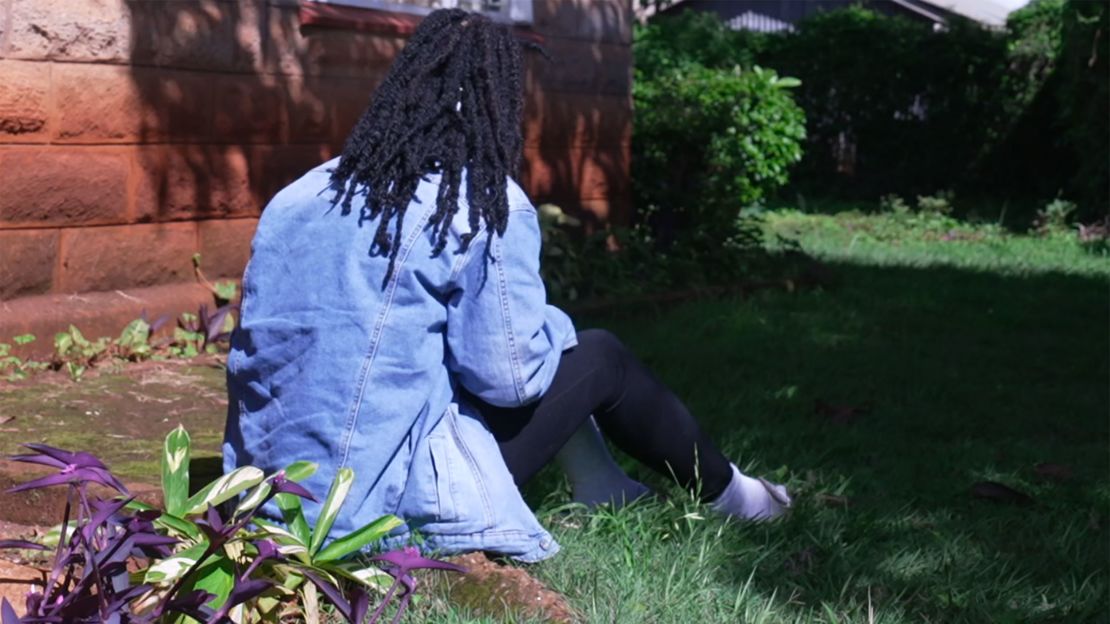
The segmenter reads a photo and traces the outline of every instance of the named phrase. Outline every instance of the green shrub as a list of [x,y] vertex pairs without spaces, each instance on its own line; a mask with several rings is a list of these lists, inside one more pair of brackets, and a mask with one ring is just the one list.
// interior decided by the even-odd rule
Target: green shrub
[[802,80],[794,96],[808,120],[805,156],[791,176],[793,189],[811,196],[868,199],[890,193],[911,196],[954,187],[962,196],[1006,199],[1013,218],[1028,222],[1038,206],[1061,193],[1077,202],[1080,219],[1105,214],[1110,183],[1110,36],[1110,4],[1083,0],[1036,0],[1011,15],[1004,30],[985,29],[974,23],[953,17],[944,30],[934,31],[928,25],[875,12],[860,6],[818,13],[798,23],[794,32],[759,34],[730,32],[714,15],[688,11],[676,17],[662,17],[637,31],[635,49],[638,80],[652,80],[693,63],[711,69],[763,66]]
[[721,69],[709,68],[690,61],[650,75],[640,72],[634,88],[636,123],[633,167],[640,209],[663,213],[665,220],[680,227],[696,225],[728,236],[741,207],[756,202],[788,181],[789,168],[802,157],[801,142],[805,136],[804,115],[788,91],[799,84],[796,79],[779,77],[775,71],[758,67]]
[[944,191],[931,195],[917,196],[917,209],[919,213],[926,215],[938,215],[943,216],[952,215],[954,208],[953,204],[954,194],[950,191]]
[[1040,234],[1053,234],[1066,232],[1069,228],[1069,222],[1076,212],[1078,206],[1073,202],[1058,198],[1043,207],[1037,214],[1036,229]]

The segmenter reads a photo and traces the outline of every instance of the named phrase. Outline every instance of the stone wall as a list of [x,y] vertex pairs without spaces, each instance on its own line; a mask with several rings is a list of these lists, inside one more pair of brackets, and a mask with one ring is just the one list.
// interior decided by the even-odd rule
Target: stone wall
[[[263,206],[274,192],[309,168],[335,154],[404,40],[404,35],[302,26],[297,0],[0,0],[0,342],[22,330],[47,335],[76,316],[111,334],[142,308],[178,312],[207,297],[195,283],[191,258],[199,250],[208,277],[239,277],[247,258],[251,233]],[[525,186],[537,201],[553,201],[585,216],[593,226],[626,218],[629,211],[629,144],[631,132],[631,0],[535,0],[533,29],[555,60],[528,54]]]

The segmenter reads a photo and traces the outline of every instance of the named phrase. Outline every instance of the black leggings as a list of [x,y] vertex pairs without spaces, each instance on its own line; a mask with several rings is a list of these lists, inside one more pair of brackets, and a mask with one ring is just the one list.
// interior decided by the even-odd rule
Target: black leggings
[[498,442],[505,461],[517,485],[524,484],[552,459],[590,415],[594,416],[600,428],[617,447],[660,474],[675,478],[688,489],[698,487],[703,500],[712,500],[725,490],[732,476],[729,461],[708,438],[680,400],[662,383],[611,333],[601,330],[586,330],[578,333],[578,345],[564,353],[551,386],[539,401],[520,408],[498,408],[473,399]]

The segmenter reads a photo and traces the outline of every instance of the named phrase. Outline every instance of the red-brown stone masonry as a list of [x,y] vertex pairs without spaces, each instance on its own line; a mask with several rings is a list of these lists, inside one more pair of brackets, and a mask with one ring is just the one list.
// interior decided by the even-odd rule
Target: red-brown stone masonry
[[16,230],[0,231],[0,301],[5,301],[21,296],[48,293],[51,287],[58,254],[59,229],[36,229],[34,230]]
[[[286,96],[289,78],[271,75],[245,74],[216,74],[208,76],[208,95],[213,102],[213,140],[222,143],[254,143],[269,144],[286,142],[289,137],[289,113]],[[188,111],[181,111],[181,116],[188,116]]]
[[547,91],[592,94],[608,94],[625,95],[631,93],[632,67],[632,56],[631,47],[627,45],[583,41],[563,38],[551,37],[545,40],[544,47],[552,58],[548,59],[537,53],[526,54],[526,90],[541,88]]
[[213,74],[126,66],[80,63],[54,63],[52,86],[56,108],[53,138],[56,143],[146,143],[173,140],[203,141],[210,139],[214,100],[212,89]]
[[632,32],[632,13],[630,0],[535,0],[533,7],[533,30],[546,37],[553,36],[566,38],[627,44],[631,42]]
[[0,139],[0,143],[44,143],[49,140],[50,104],[50,86],[51,64],[47,63],[10,60],[0,60]]
[[206,277],[210,279],[221,278],[241,278],[250,254],[250,244],[258,223],[258,219],[224,219],[202,221],[198,222],[199,246],[201,257],[201,265]]
[[11,18],[11,6],[12,0],[0,0],[0,59],[7,56],[9,36],[11,30],[10,26]]
[[61,227],[83,225],[122,223],[126,221],[129,156],[125,148],[57,148],[49,146],[0,146],[0,229],[31,227]]
[[240,0],[233,2],[209,2],[166,0],[158,2],[131,2],[131,63],[224,72],[255,73],[263,69],[263,51],[262,34],[266,26],[266,0]]
[[536,201],[554,200],[562,202],[584,200],[614,200],[626,198],[630,191],[630,182],[626,174],[629,166],[630,153],[627,145],[565,147],[547,152],[544,147],[525,147],[522,174],[525,187]]
[[188,144],[143,145],[134,149],[135,202],[131,220],[141,222],[158,222],[257,215],[261,208],[259,198],[252,192],[247,146],[238,145]]
[[630,95],[583,94],[552,92],[537,89],[526,93],[524,133],[525,144],[533,147],[537,146],[556,147],[594,145],[613,146],[630,143],[632,135],[632,107]]
[[69,293],[116,290],[190,281],[193,277],[192,255],[197,251],[197,222],[150,224],[101,227],[67,228],[61,232],[60,265],[55,279],[54,292]]
[[327,161],[338,154],[340,145],[315,144],[311,145],[252,146],[249,160],[250,168],[251,186],[261,200],[263,207],[279,191],[314,167]]
[[396,54],[404,45],[406,39],[372,34],[329,29],[301,28],[297,7],[293,5],[268,7],[268,36],[265,42],[265,72],[289,75],[320,75],[354,77],[370,77],[382,75],[389,67]]
[[130,36],[129,13],[126,0],[11,0],[10,34],[7,54],[10,58],[66,60],[70,61],[123,63],[129,59]]
[[349,78],[328,76],[291,76],[285,78],[286,106],[289,112],[289,143],[340,143],[350,132],[369,103],[372,94],[385,75],[381,75]]

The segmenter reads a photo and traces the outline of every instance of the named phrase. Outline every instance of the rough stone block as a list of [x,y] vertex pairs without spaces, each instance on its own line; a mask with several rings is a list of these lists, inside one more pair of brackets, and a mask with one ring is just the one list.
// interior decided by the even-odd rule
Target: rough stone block
[[138,225],[72,229],[63,231],[61,246],[61,272],[54,291],[66,293],[115,290],[187,281],[193,279],[192,255],[197,251],[196,222],[183,223]]
[[584,3],[583,10],[583,18],[580,24],[579,36],[588,40],[630,44],[632,40],[632,32],[633,12],[630,0],[597,0]]
[[600,94],[627,94],[631,92],[632,70],[632,57],[630,45],[592,42],[588,43],[573,39],[550,38],[543,44],[553,58],[549,60],[538,54],[526,54],[526,91],[541,89],[548,91]]
[[287,117],[286,104],[286,85],[273,76],[232,74],[217,77],[209,81],[214,85],[213,135],[216,140],[223,142],[273,143],[281,141],[286,134]]
[[27,142],[45,142],[48,137],[50,64],[15,61],[0,61],[0,139],[0,143]]
[[198,223],[200,247],[202,258],[202,267],[206,276],[210,279],[219,278],[241,278],[250,254],[251,243],[258,221],[257,219],[204,220]]
[[627,44],[631,42],[633,13],[630,0],[537,0],[534,4],[534,15],[533,28],[545,37],[568,38],[585,40]]
[[65,143],[145,143],[172,140],[202,141],[211,138],[214,102],[213,74],[179,70],[87,64],[55,65],[52,85],[57,111],[57,119],[53,132],[55,141]]
[[8,1],[0,6],[3,10],[0,10],[0,58],[7,56],[7,35],[10,31],[10,26],[9,22],[10,18],[10,14],[7,10]]
[[163,2],[136,2],[132,4],[132,63],[228,71],[249,71],[260,67],[262,47],[262,22],[264,14],[260,0],[243,0],[239,2],[204,2],[197,0],[176,0]]
[[526,148],[522,175],[523,185],[535,202],[552,201],[556,203],[566,201],[623,198],[629,194],[629,173],[630,155],[627,146],[565,147],[545,150],[542,146]]
[[290,129],[289,142],[297,143],[325,142],[338,145],[342,143],[368,105],[372,94],[380,81],[377,77],[348,78],[323,76],[319,77],[289,77],[286,82],[286,103],[290,117]]
[[130,67],[84,64],[55,65],[52,83],[58,114],[53,134],[55,139],[65,142],[135,142],[160,139],[163,135],[162,111],[147,103],[135,81],[136,75]]
[[290,75],[321,75],[359,77],[371,77],[380,75],[387,70],[397,52],[403,47],[405,38],[331,29],[311,28],[302,30],[296,7],[269,7],[266,63],[268,72]]
[[128,60],[131,36],[130,13],[126,0],[11,0],[11,15],[8,56],[12,58],[80,61],[123,62]]
[[129,164],[127,156],[118,152],[90,149],[22,148],[0,148],[0,228],[15,226],[50,226],[121,223],[125,221]]
[[264,207],[277,192],[315,167],[329,160],[338,153],[335,147],[327,144],[313,145],[257,146],[253,148],[250,156],[251,188]]
[[533,4],[533,29],[545,37],[559,37],[564,38],[575,37],[579,30],[579,25],[582,19],[582,0],[535,0]]
[[524,136],[526,145],[552,147],[561,146],[610,145],[630,142],[632,133],[632,104],[628,96],[544,92],[540,89],[527,93],[525,112]]
[[141,148],[136,154],[138,178],[133,219],[140,222],[185,220],[259,214],[259,204],[251,193],[247,158],[241,146],[179,144]]
[[21,296],[46,293],[50,291],[58,253],[58,230],[12,230],[0,232],[0,302]]

